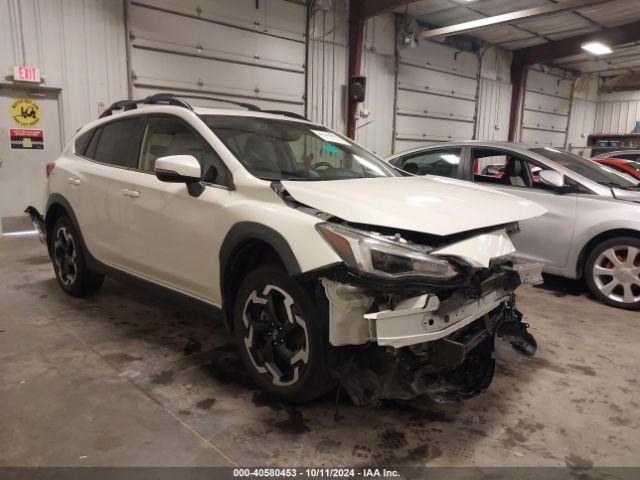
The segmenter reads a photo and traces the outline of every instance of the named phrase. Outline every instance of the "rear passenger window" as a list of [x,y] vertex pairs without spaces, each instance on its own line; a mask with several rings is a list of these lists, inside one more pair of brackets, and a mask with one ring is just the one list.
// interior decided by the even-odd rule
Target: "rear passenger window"
[[102,128],[98,128],[93,131],[95,132],[92,136],[86,150],[84,154],[85,157],[91,159],[95,159],[95,155],[98,142],[101,132]]
[[[128,168],[137,168],[137,161],[141,138],[143,122],[141,118],[129,118],[104,125],[101,130],[94,156],[88,158],[93,158],[98,162]],[[90,153],[92,141],[86,153]]]
[[84,156],[88,145],[95,130],[93,129],[84,133],[76,138],[75,143],[75,153],[78,155]]
[[398,166],[405,171],[417,175],[433,175],[453,178],[457,178],[461,155],[461,148],[450,148],[433,150],[416,154],[403,158]]

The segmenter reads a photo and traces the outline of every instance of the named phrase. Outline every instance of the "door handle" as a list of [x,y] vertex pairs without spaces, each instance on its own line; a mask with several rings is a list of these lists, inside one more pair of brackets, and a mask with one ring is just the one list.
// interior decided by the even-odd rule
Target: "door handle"
[[140,194],[139,192],[134,190],[124,189],[122,192],[124,196],[130,197],[133,198],[137,198],[141,195]]
[[82,183],[81,180],[80,180],[76,178],[70,177],[69,179],[68,177],[68,182],[72,185],[78,186],[79,185]]

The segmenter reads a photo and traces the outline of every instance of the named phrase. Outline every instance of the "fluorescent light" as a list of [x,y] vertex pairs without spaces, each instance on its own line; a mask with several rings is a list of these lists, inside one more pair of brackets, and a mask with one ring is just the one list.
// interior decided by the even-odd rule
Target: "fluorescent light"
[[600,42],[596,41],[588,42],[581,45],[581,48],[586,51],[595,55],[601,55],[608,54],[612,53],[612,49],[608,46]]

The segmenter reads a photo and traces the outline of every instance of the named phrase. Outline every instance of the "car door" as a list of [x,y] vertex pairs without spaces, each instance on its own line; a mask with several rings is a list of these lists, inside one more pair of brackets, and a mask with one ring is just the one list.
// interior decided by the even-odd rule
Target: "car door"
[[[529,260],[540,262],[552,268],[560,269],[566,265],[574,236],[578,192],[569,189],[561,190],[551,188],[540,181],[537,172],[550,167],[511,150],[480,147],[473,147],[471,151],[471,165],[480,166],[473,175],[474,181],[496,189],[531,201],[547,209],[548,213],[540,217],[520,222],[521,231],[515,234],[512,238],[519,255]],[[504,165],[499,174],[483,172],[483,165]],[[509,162],[518,162],[519,167],[513,167]]]
[[404,171],[416,175],[434,175],[452,178],[462,178],[461,163],[463,156],[463,147],[436,147],[438,148],[427,149],[409,153],[400,157],[391,160],[390,163]]
[[111,266],[123,265],[127,260],[117,243],[121,233],[118,223],[119,211],[119,196],[113,192],[113,183],[124,180],[136,168],[143,125],[141,117],[127,117],[104,124],[91,131],[87,146],[83,148],[78,144],[81,150],[76,152],[76,156],[80,157],[74,165],[74,174],[68,179],[72,188],[71,203],[79,223],[84,240],[90,253],[99,260]]
[[[220,238],[220,216],[232,193],[229,189],[230,175],[224,164],[209,144],[183,121],[177,117],[167,115],[147,117],[137,170],[130,173],[128,177],[115,182],[113,188],[119,192],[119,230],[123,233],[118,240],[119,247],[127,258],[126,269],[133,274],[212,303],[216,294],[211,286],[218,281],[218,246],[215,240]],[[198,197],[190,195],[185,184],[161,182],[154,174],[154,166],[157,158],[171,155],[192,155],[201,163],[204,191]]]

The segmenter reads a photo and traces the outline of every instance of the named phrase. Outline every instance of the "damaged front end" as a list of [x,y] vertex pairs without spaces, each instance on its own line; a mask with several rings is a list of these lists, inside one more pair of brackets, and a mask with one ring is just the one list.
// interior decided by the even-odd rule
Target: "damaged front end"
[[402,234],[388,235],[328,222],[318,225],[318,229],[343,259],[343,263],[318,274],[329,303],[329,341],[343,353],[333,368],[343,387],[355,404],[371,404],[383,399],[408,399],[425,394],[440,402],[459,400],[476,395],[486,389],[492,381],[495,366],[494,351],[495,336],[501,337],[526,356],[533,356],[537,346],[515,304],[514,290],[522,283],[537,284],[542,282],[541,265],[518,263],[511,255],[514,250],[508,234],[515,226],[503,226],[450,239],[435,247],[427,247],[406,239]]

